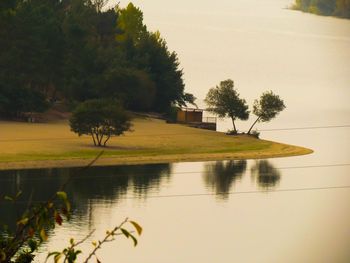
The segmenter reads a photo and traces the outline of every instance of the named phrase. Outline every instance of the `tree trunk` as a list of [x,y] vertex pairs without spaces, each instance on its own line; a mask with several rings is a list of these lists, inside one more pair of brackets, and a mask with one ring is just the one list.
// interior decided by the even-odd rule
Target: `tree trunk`
[[96,145],[96,141],[95,140],[94,133],[91,129],[91,134],[93,139],[94,145],[95,147]]
[[97,146],[101,146],[101,143],[100,138],[98,132],[96,132],[96,134]]
[[109,134],[107,138],[104,142],[104,147],[106,147],[106,144],[108,140],[109,140],[111,136]]
[[252,125],[248,131],[248,133],[249,135],[254,125],[259,121],[260,117],[260,115]]
[[103,146],[102,145],[103,134],[100,134],[100,136],[98,144],[99,146]]
[[94,143],[94,146],[96,146],[96,142],[94,136],[94,134],[92,134],[92,138]]
[[236,134],[237,132],[235,124],[234,119],[234,118],[231,117],[233,125],[234,131]]

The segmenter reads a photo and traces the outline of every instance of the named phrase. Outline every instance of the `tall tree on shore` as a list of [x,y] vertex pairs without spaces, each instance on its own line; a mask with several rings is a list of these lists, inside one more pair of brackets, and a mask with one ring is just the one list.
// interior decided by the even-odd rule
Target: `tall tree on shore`
[[234,133],[237,134],[237,131],[235,123],[237,119],[243,120],[247,120],[249,116],[248,106],[245,100],[240,98],[238,92],[234,88],[234,83],[232,79],[228,79],[220,82],[220,85],[210,89],[208,92],[204,101],[209,106],[207,110],[216,114],[220,118],[228,117],[231,118],[233,125]]
[[254,126],[257,122],[268,122],[274,118],[282,111],[286,108],[284,102],[279,96],[275,94],[271,91],[267,92],[264,92],[261,96],[259,100],[255,100],[253,106],[253,114],[257,116],[257,118],[250,128],[248,132],[249,135],[251,131]]
[[145,70],[149,73],[156,85],[156,94],[154,106],[153,110],[160,112],[166,112],[172,104],[181,104],[185,97],[184,90],[185,86],[182,78],[183,74],[182,70],[179,67],[179,63],[177,55],[175,52],[170,52],[164,39],[160,35],[158,31],[154,33],[150,33],[140,40],[140,44],[136,47],[137,57],[135,58],[138,68]]

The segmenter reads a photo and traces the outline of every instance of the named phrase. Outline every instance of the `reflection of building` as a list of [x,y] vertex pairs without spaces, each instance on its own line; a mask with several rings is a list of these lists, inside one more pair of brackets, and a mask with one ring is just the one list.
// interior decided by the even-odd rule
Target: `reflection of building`
[[190,126],[198,128],[213,130],[216,130],[216,118],[214,117],[204,117],[203,119],[203,111],[205,111],[201,109],[187,108],[182,108],[178,110],[177,115],[177,122],[181,123],[185,123]]

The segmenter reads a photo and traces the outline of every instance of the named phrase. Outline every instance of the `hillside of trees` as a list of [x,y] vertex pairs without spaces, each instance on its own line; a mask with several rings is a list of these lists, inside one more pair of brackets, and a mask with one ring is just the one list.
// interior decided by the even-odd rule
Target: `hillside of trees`
[[169,51],[166,42],[161,37],[159,32],[149,32],[143,22],[143,13],[131,3],[125,8],[116,7],[108,9],[103,8],[107,0],[0,0],[0,112],[2,116],[18,116],[24,112],[43,111],[50,107],[51,102],[56,99],[68,102],[82,102],[89,99],[104,98],[114,98],[120,100],[127,109],[137,111],[149,111],[166,112],[171,105],[182,105],[195,99],[192,95],[184,92],[183,72],[179,67],[178,54]]
[[345,18],[350,18],[350,1],[348,0],[296,0],[295,4],[292,8],[294,9],[312,13],[320,15],[333,16],[335,16]]

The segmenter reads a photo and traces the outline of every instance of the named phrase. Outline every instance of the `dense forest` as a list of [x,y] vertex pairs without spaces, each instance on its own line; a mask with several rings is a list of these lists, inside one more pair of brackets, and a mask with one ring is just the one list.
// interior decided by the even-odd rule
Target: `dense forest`
[[305,12],[309,12],[320,15],[334,16],[346,18],[350,18],[350,1],[348,0],[296,0],[296,1],[295,5],[291,8],[298,10],[304,11]]
[[176,52],[170,52],[164,39],[162,39],[159,32],[149,32],[143,22],[143,13],[131,3],[126,7],[103,8],[107,0],[0,0],[0,111],[3,116],[18,116],[25,112],[44,111],[56,100],[75,103],[97,98],[115,98],[121,101],[126,109],[137,111],[148,111],[167,112],[172,105],[183,105],[194,100],[193,95],[184,92],[183,72],[180,68]]

